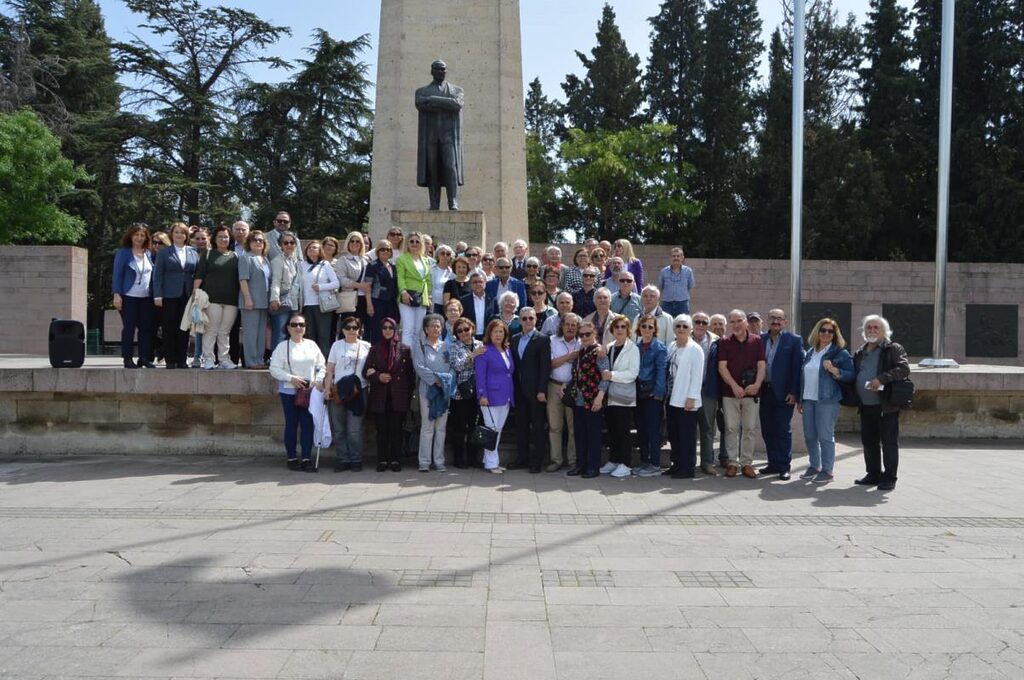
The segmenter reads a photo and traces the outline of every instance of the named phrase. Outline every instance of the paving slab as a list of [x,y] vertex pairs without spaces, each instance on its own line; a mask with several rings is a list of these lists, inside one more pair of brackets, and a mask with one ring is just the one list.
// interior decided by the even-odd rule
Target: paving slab
[[889,494],[853,485],[861,467],[855,441],[840,446],[837,481],[827,486],[772,480],[581,479],[511,472],[499,479],[474,471],[440,474],[293,475],[277,461],[221,458],[100,457],[0,458],[0,677],[34,678],[427,678],[488,680],[720,678],[841,679],[1024,678],[1024,488],[1024,443],[1002,442],[985,445],[985,464],[1003,474],[983,478],[963,462],[978,457],[974,443],[904,442],[899,487]]

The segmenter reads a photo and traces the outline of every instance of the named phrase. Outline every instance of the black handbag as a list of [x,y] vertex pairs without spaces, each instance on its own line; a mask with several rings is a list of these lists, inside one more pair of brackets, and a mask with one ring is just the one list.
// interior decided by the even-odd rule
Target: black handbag
[[912,404],[915,390],[914,383],[908,378],[903,380],[892,382],[885,386],[885,389],[889,391],[889,403],[893,406],[897,406],[902,409],[910,408]]
[[415,307],[422,306],[423,299],[422,297],[422,293],[410,289],[403,291],[408,295],[410,299],[410,306]]
[[740,382],[740,386],[744,388],[754,384],[756,382],[757,374],[757,369],[748,369],[741,372]]
[[[473,429],[470,435],[469,443],[472,446],[494,451],[497,447],[499,432],[491,428],[484,424],[478,424]],[[493,423],[493,416],[490,417]]]
[[843,406],[856,407],[861,405],[860,399],[856,387],[854,383],[845,382],[841,381],[837,381],[841,392],[840,404]]
[[457,394],[460,399],[475,399],[475,383],[472,379],[461,382],[457,386]]
[[564,385],[561,398],[561,403],[564,407],[571,408],[575,407],[576,405],[577,390],[574,383],[571,382]]
[[654,397],[655,385],[655,381],[653,380],[637,381],[638,398],[643,399],[649,399]]

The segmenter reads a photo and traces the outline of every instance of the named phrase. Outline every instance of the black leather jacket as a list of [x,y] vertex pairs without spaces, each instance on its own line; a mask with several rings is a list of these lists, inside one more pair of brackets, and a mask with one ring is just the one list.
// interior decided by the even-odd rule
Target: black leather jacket
[[[910,374],[910,369],[907,352],[903,346],[894,342],[883,340],[878,347],[880,353],[877,379],[884,385],[893,382],[907,379]],[[898,412],[901,407],[889,403],[891,391],[885,389],[880,396],[882,412]],[[863,358],[865,345],[862,345],[853,356],[855,381]]]

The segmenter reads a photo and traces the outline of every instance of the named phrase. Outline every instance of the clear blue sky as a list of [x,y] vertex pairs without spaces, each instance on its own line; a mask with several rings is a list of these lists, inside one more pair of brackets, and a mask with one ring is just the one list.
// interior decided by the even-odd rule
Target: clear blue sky
[[[547,95],[562,98],[560,84],[568,72],[580,72],[580,63],[573,51],[588,53],[593,46],[603,0],[521,0],[524,81],[528,82],[539,75]],[[202,0],[204,5],[222,4],[243,7],[267,20],[292,28],[292,36],[279,42],[273,51],[276,55],[289,60],[301,57],[314,28],[324,28],[335,38],[350,39],[365,33],[370,35],[372,47],[363,57],[370,66],[370,80],[376,77],[376,55],[380,3],[376,0],[294,0],[287,2],[264,0],[223,0],[219,3]],[[630,50],[640,55],[642,64],[646,64],[650,31],[648,18],[656,14],[661,0],[609,0],[617,15],[617,21]],[[140,21],[140,17],[131,14],[120,0],[99,0],[106,18],[108,32],[116,39],[125,39]],[[759,0],[765,44],[773,29],[782,22],[782,0]],[[859,22],[863,21],[869,0],[833,0],[842,18],[849,12],[855,13]],[[277,81],[288,77],[285,71],[264,71],[251,74],[255,80]]]

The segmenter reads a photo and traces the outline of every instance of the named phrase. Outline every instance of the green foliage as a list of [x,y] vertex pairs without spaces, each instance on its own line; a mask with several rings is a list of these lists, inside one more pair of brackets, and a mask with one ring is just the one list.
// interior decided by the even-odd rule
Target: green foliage
[[558,158],[558,134],[563,126],[559,104],[548,99],[544,93],[539,79],[535,78],[529,85],[525,104],[527,187],[529,237],[532,242],[550,242],[558,239],[560,230],[567,222],[567,207],[562,195],[565,181],[564,172]]
[[670,161],[673,147],[673,128],[664,124],[647,124],[619,131],[599,130],[591,132],[572,128],[561,148],[561,155],[567,165],[566,176],[571,198],[576,202],[580,213],[576,226],[577,234],[603,238],[626,237],[639,242],[661,242],[671,233],[667,227],[679,218],[695,214],[698,209],[697,203],[686,197],[686,174],[680,175]]
[[32,111],[23,110],[13,114],[0,114],[0,243],[27,243],[31,244],[52,243],[75,243],[84,235],[84,224],[80,218],[63,212],[58,206],[59,199],[74,188],[75,183],[86,180],[88,174],[62,155],[59,141]]
[[638,124],[642,118],[640,111],[644,99],[640,81],[640,61],[637,55],[629,51],[615,21],[615,14],[610,5],[604,4],[596,36],[597,42],[589,57],[579,51],[575,51],[587,73],[583,80],[573,74],[568,74],[562,86],[566,96],[565,113],[571,126],[587,131],[603,130],[622,130]]

